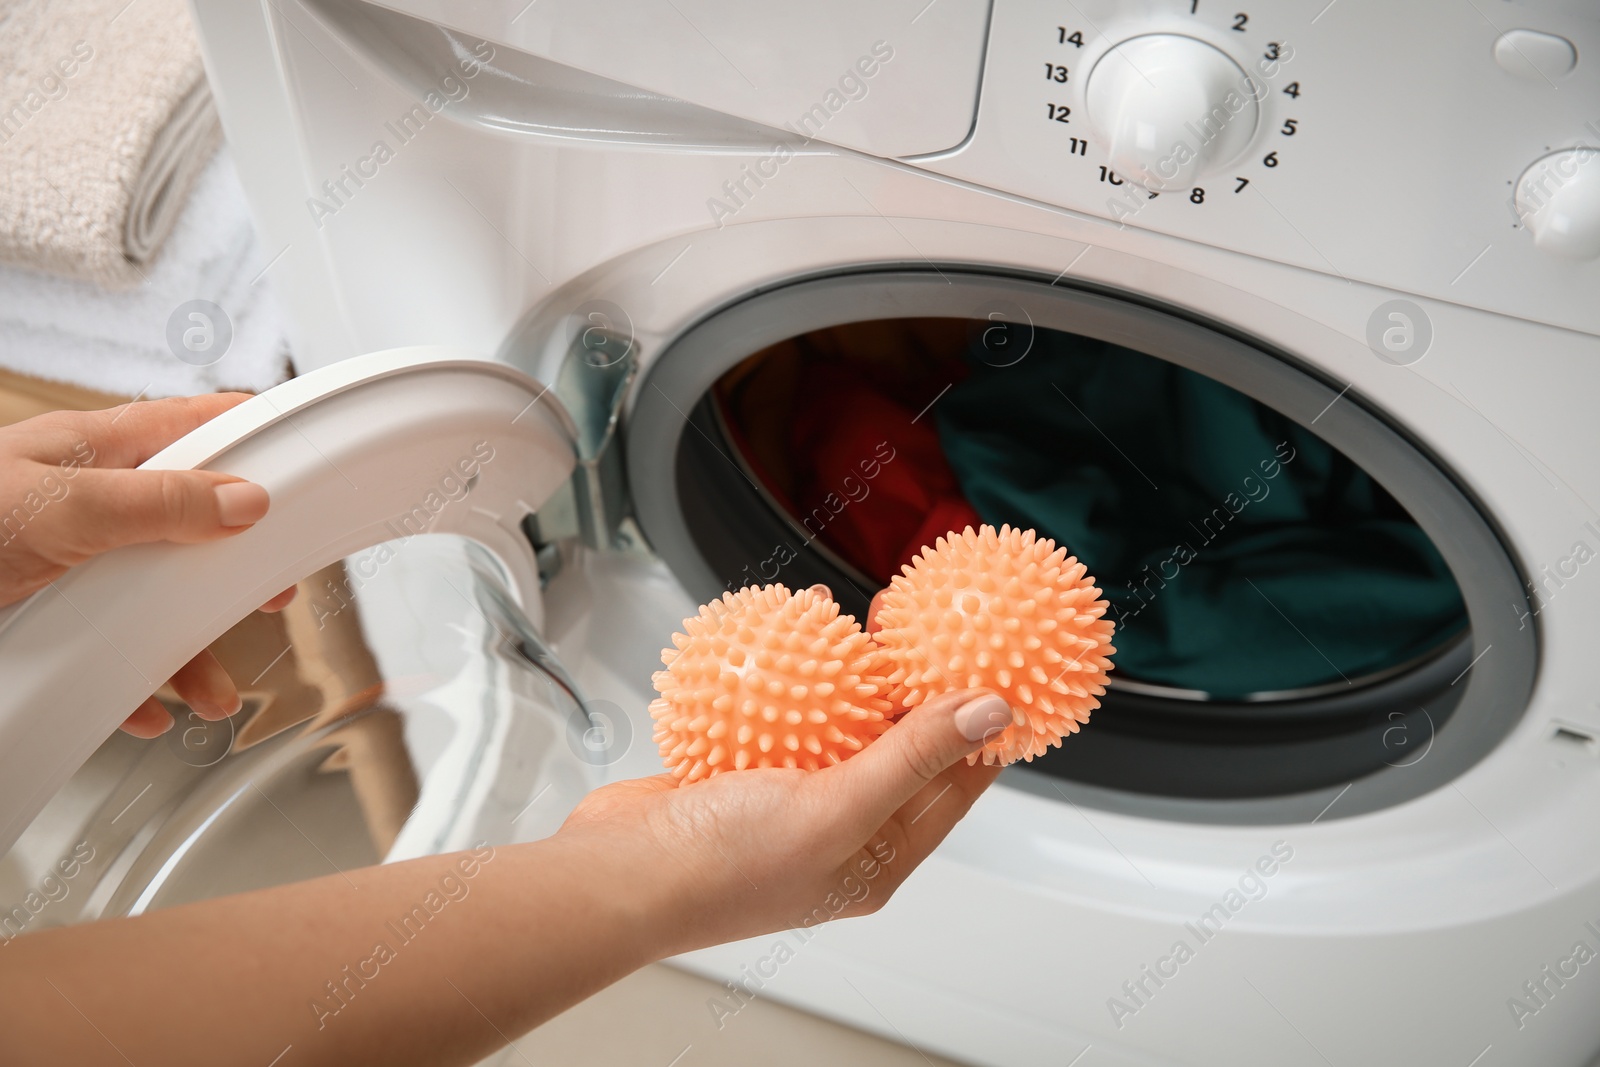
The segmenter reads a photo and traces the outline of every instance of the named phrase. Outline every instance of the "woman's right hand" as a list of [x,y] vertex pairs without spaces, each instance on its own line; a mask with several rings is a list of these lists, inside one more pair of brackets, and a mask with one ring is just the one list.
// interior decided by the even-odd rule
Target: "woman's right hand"
[[614,869],[625,856],[633,886],[652,897],[651,910],[667,918],[652,925],[671,936],[658,950],[665,955],[793,927],[876,911],[944,838],[998,774],[1001,768],[964,762],[992,733],[1012,724],[1012,712],[1002,698],[985,689],[950,692],[911,709],[874,742],[845,762],[816,771],[775,768],[729,772],[683,787],[670,774],[619,782],[590,793],[555,838],[590,854],[597,869]]

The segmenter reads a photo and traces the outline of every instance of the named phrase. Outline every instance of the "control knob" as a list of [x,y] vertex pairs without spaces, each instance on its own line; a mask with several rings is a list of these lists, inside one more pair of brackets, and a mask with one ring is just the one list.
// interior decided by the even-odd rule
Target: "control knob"
[[1531,232],[1537,247],[1554,255],[1578,261],[1600,259],[1600,147],[1578,147],[1555,152],[1538,160],[1522,174],[1516,185],[1514,201],[1517,217]]
[[1108,148],[1110,166],[1118,175],[1154,192],[1187,189],[1203,174],[1234,162],[1248,147],[1257,127],[1263,82],[1245,73],[1224,51],[1197,39],[1172,34],[1150,34],[1125,40],[1103,55],[1090,72],[1085,96],[1089,123],[1099,142]]

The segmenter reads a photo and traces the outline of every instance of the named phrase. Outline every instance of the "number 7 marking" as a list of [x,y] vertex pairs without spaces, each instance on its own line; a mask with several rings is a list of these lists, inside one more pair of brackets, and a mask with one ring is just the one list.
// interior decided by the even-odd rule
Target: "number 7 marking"
[[1236,195],[1243,190],[1249,183],[1249,178],[1237,177],[1236,180],[1238,184],[1234,191]]

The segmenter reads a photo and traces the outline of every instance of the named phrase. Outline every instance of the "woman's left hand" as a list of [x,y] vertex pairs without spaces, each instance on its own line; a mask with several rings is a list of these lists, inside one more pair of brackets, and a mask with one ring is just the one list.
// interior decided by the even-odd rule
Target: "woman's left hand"
[[[170,443],[248,398],[236,393],[131,403],[100,411],[50,413],[0,428],[0,606],[21,600],[56,580],[70,568],[111,549],[142,542],[199,543],[236,535],[263,518],[270,502],[264,488],[220,472],[132,470]],[[220,719],[240,710],[237,688],[210,651],[201,651],[170,680],[175,691],[203,719]],[[171,727],[173,718],[153,695],[123,722],[122,730],[140,737],[155,737]],[[264,604],[263,611],[279,610],[293,598],[293,587]]]

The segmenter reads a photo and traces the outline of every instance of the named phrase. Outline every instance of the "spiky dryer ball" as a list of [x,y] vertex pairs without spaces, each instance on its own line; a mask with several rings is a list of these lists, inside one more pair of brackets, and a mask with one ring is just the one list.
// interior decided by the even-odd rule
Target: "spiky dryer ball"
[[969,763],[1008,764],[1040,755],[1088,722],[1111,668],[1113,622],[1103,617],[1109,608],[1081,562],[1035,532],[987,526],[938,539],[893,578],[878,612],[876,638],[892,665],[890,699],[908,708],[938,694],[960,688],[988,687],[1002,694],[1015,711],[1013,724],[969,758]]
[[726,593],[689,618],[661,658],[668,669],[654,673],[653,682],[660,697],[649,705],[663,762],[682,783],[694,782],[723,771],[759,767],[819,768],[846,759],[889,728],[889,685],[880,652],[852,616],[840,615],[838,603],[810,589],[791,594],[785,586],[777,585]]

